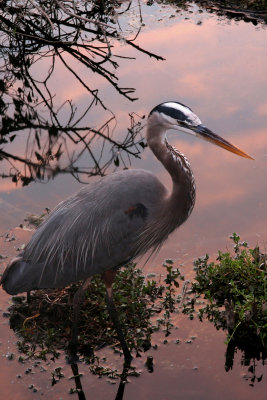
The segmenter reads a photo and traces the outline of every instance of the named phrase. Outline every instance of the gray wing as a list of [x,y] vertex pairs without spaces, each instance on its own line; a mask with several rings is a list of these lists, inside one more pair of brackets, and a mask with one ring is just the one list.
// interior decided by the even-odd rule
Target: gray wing
[[62,287],[72,282],[86,278],[92,275],[123,264],[139,255],[138,240],[149,222],[157,214],[161,201],[166,195],[166,189],[153,174],[142,170],[130,170],[113,174],[87,186],[73,196],[64,201],[57,206],[42,225],[38,229],[25,249],[21,259],[21,268],[20,275],[27,273],[28,279],[32,281],[32,288]]

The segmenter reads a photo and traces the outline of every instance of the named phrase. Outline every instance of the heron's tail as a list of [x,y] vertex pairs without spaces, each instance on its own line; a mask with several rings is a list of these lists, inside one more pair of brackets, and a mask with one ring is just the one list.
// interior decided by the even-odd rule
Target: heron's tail
[[36,277],[34,273],[34,269],[32,268],[30,264],[23,260],[23,259],[20,255],[12,260],[5,270],[1,279],[0,283],[3,287],[3,288],[8,294],[13,295],[20,293],[29,291],[35,289],[36,283]]

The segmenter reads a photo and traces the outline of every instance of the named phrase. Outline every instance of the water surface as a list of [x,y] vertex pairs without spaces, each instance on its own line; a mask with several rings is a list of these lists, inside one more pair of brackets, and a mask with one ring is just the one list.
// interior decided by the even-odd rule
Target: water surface
[[[128,125],[128,113],[134,111],[140,115],[147,114],[156,105],[164,101],[175,100],[190,106],[200,117],[204,124],[253,156],[255,161],[244,159],[184,134],[169,133],[169,140],[175,147],[182,150],[191,162],[197,185],[197,199],[195,208],[189,220],[171,236],[155,259],[145,266],[145,272],[161,272],[161,261],[166,257],[175,259],[180,264],[186,277],[192,277],[192,260],[208,252],[214,258],[218,249],[230,248],[229,234],[236,232],[252,246],[256,244],[265,245],[267,235],[266,168],[267,154],[266,146],[267,90],[267,44],[266,29],[242,22],[230,21],[194,11],[193,15],[188,12],[166,19],[166,15],[175,14],[172,8],[159,6],[147,7],[143,5],[144,26],[137,40],[138,44],[164,57],[166,61],[157,61],[121,45],[116,48],[116,52],[121,55],[135,56],[137,60],[122,60],[118,76],[125,86],[137,88],[138,101],[131,103],[118,95],[100,79],[95,78],[95,85],[99,87],[105,100],[111,104],[118,121],[116,135],[123,135]],[[155,360],[155,370],[153,374],[144,372],[139,379],[133,378],[126,388],[125,399],[161,399],[241,399],[246,400],[252,397],[261,400],[266,399],[266,377],[252,388],[246,379],[247,367],[240,365],[240,354],[236,358],[233,371],[224,372],[225,334],[197,321],[192,322],[184,317],[178,321],[179,330],[173,333],[168,345],[160,345],[159,350],[152,352]],[[61,175],[46,184],[37,183],[21,188],[6,180],[0,183],[1,233],[22,222],[26,212],[41,213],[45,207],[53,208],[56,204],[81,186],[72,177]],[[16,353],[15,344],[16,338],[9,329],[7,320],[1,320],[1,378],[2,396],[15,399],[66,398],[70,383],[66,378],[52,388],[49,373],[40,372],[39,366],[33,368],[34,374],[25,375],[26,365],[19,365],[17,360],[7,360],[5,355],[11,351]],[[86,367],[80,366],[82,372],[86,374],[82,380],[85,393],[90,397],[115,398],[117,388],[86,373]],[[54,79],[59,100],[65,98],[66,94],[82,106],[86,93],[78,84],[66,86],[67,73],[62,70]],[[151,170],[171,189],[170,177],[147,148],[139,160],[132,160],[132,168],[143,168]],[[2,238],[0,253],[11,256],[31,233],[15,230],[16,241],[7,242]],[[7,309],[9,297],[1,290],[1,310]],[[64,366],[65,376],[71,375],[70,368],[61,359],[59,365]],[[27,386],[33,382],[40,389],[35,395]],[[134,362],[144,371],[144,357]],[[184,340],[193,335],[198,336],[191,344],[186,344]],[[259,360],[256,373],[260,375],[264,368]],[[173,344],[177,336],[183,340],[180,345]],[[46,368],[51,371],[56,366],[52,363]],[[96,114],[95,118],[101,119],[101,114]],[[120,360],[115,360],[116,365],[120,366]]]

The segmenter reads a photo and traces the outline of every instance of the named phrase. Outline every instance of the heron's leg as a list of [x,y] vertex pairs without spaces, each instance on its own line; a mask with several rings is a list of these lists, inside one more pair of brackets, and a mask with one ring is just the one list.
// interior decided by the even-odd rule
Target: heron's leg
[[90,285],[92,277],[88,277],[83,284],[76,292],[73,299],[73,316],[72,335],[71,340],[69,346],[70,359],[70,363],[76,361],[77,357],[78,332],[78,325],[80,317],[80,307],[82,302],[84,298],[85,292],[88,286]]
[[120,342],[123,352],[125,358],[126,359],[124,360],[129,362],[132,358],[131,354],[129,350],[126,342],[124,336],[121,326],[116,308],[114,302],[112,292],[112,285],[114,281],[117,271],[111,270],[110,270],[103,273],[102,277],[106,286],[107,296],[106,296],[108,311],[111,319],[113,323]]

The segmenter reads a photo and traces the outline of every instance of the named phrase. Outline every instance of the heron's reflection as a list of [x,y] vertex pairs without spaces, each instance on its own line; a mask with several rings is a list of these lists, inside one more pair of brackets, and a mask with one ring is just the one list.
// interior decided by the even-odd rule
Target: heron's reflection
[[78,396],[79,400],[86,400],[86,398],[83,390],[81,381],[79,372],[78,365],[77,363],[74,363],[70,365],[72,370],[75,383],[76,388],[76,392]]
[[[120,380],[118,388],[116,395],[115,400],[122,400],[124,395],[125,385],[127,383],[127,379],[131,365],[131,361],[126,361],[123,366],[123,369],[120,375]],[[81,375],[79,372],[79,368],[77,363],[73,363],[70,365],[73,373],[73,377],[75,382],[75,391],[77,394],[79,400],[86,400],[86,396],[83,389],[81,379]]]

